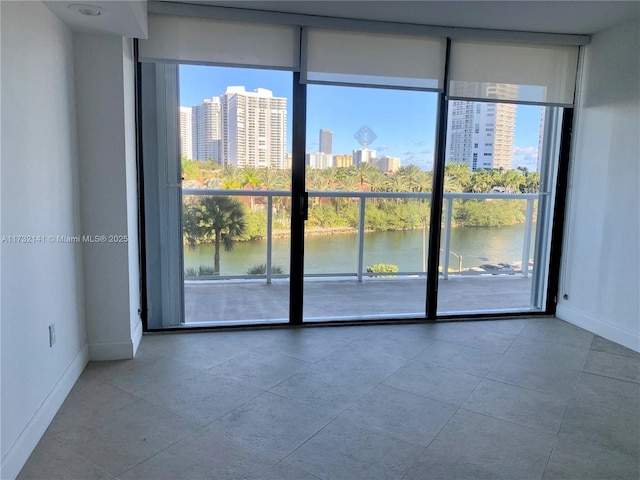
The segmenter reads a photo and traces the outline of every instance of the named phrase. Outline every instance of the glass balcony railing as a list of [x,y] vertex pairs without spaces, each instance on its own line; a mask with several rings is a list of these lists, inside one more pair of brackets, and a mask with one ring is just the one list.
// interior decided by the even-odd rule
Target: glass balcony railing
[[[368,277],[381,277],[380,272],[368,271],[368,264],[393,264],[399,268],[386,276],[426,276],[426,259],[431,193],[339,191],[309,191],[310,210],[324,206],[346,216],[343,220],[344,228],[323,227],[323,219],[316,221],[317,225],[308,229],[313,234],[338,231],[345,234],[345,239],[336,241],[337,235],[331,235],[331,239],[319,239],[317,248],[305,249],[305,257],[317,257],[315,262],[305,262],[305,277],[353,277],[359,282]],[[531,274],[535,215],[535,205],[542,194],[478,193],[444,193],[444,201],[440,256],[440,273],[443,279],[460,276],[501,275],[519,275],[525,278]],[[260,221],[264,222],[262,239],[255,246],[259,252],[259,263],[264,264],[264,273],[247,274],[244,270],[223,269],[211,275],[186,276],[188,280],[264,279],[270,285],[273,278],[288,278],[288,241],[286,229],[290,199],[290,191],[270,190],[183,189],[183,199],[208,197],[228,197],[244,199],[253,211],[258,204],[264,215]],[[486,218],[496,214],[495,202],[511,202],[505,210],[517,210],[517,224],[506,227],[502,226],[499,219]],[[395,208],[394,215],[402,220],[401,224],[384,227],[379,224],[385,221],[379,214],[400,203],[407,208]],[[474,214],[478,219],[465,226],[458,225],[461,219]],[[242,256],[242,252],[224,252],[224,256]],[[185,267],[188,268],[188,250],[185,246]],[[277,246],[274,241],[274,231],[278,233]],[[273,228],[277,220],[279,228]],[[279,257],[276,265],[274,255]]]

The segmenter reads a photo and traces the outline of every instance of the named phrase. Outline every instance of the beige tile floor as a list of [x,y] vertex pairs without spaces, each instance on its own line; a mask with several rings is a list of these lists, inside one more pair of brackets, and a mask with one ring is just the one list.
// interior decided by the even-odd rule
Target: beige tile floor
[[20,474],[19,479],[269,479],[286,480],[325,479],[356,480],[501,478],[512,479],[639,479],[640,405],[640,355],[552,317],[532,319],[454,323],[334,327],[145,335],[136,360],[89,364]]

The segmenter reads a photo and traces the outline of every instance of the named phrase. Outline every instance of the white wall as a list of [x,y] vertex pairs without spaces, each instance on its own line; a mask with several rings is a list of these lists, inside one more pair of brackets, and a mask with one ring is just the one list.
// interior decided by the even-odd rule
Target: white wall
[[128,268],[130,332],[134,348],[134,355],[142,337],[142,325],[140,313],[141,304],[139,251],[138,212],[137,159],[137,145],[135,115],[136,117],[135,76],[135,62],[132,40],[123,39],[123,92],[124,110],[125,152],[124,164],[125,170],[125,179],[127,194],[127,217],[128,249],[127,256]]
[[640,174],[640,73],[640,21],[634,21],[593,35],[591,44],[586,47],[581,92],[577,102],[572,164],[569,191],[568,218],[557,316],[611,340],[640,351],[640,246],[639,228],[640,210],[639,182]]
[[133,358],[143,332],[138,313],[140,303],[139,290],[137,219],[134,78],[134,66],[131,40],[112,35],[74,34],[76,91],[78,124],[78,153],[80,165],[81,212],[83,233],[89,235],[128,236],[128,243],[96,243],[83,245],[86,320],[90,360]]
[[[1,451],[0,478],[13,478],[19,471],[40,438],[87,362],[86,333],[83,319],[81,246],[77,244],[52,243],[48,236],[73,235],[80,231],[76,141],[76,120],[74,94],[73,48],[71,32],[41,2],[1,2],[1,139],[1,209],[2,235],[42,235],[35,244],[3,243],[1,273],[1,400],[0,409]],[[57,342],[49,347],[48,326],[55,322]]]

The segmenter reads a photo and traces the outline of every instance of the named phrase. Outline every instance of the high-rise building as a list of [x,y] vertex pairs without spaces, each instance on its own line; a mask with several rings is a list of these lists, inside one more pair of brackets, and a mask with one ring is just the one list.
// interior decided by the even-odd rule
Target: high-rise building
[[252,92],[247,92],[243,86],[227,87],[226,92],[220,97],[222,109],[222,141],[221,156],[223,165],[231,164],[239,167],[248,166],[259,168],[268,168],[285,169],[287,162],[285,157],[287,108],[285,97],[274,97],[271,91],[259,88]]
[[353,156],[348,154],[340,154],[338,155],[334,155],[333,158],[334,162],[334,166],[338,168],[344,168],[349,167],[353,165]]
[[[494,103],[454,100],[450,102],[447,133],[446,162],[467,163],[472,171],[483,169],[510,169],[513,155],[513,142],[515,123],[516,104]],[[516,99],[518,92],[517,85],[497,84],[468,85],[457,81],[454,87],[453,95],[462,95],[506,99]],[[477,90],[479,87],[486,91],[474,94],[467,91],[469,89]]]
[[221,106],[219,97],[213,97],[210,99],[205,99],[202,104],[198,105],[192,107],[192,144],[193,158],[197,160],[213,160],[221,164],[220,148],[221,134]]
[[313,169],[322,169],[329,168],[333,166],[333,156],[330,154],[319,152],[314,152],[306,154],[306,165]]
[[285,163],[284,168],[287,169],[291,169],[292,167],[292,154],[288,152],[286,153],[285,154]]
[[397,157],[383,156],[381,157],[373,158],[371,162],[373,165],[379,168],[384,172],[396,172],[400,167],[400,158]]
[[180,156],[189,159],[193,159],[192,142],[192,107],[184,107],[180,106],[180,121],[179,125],[180,131]]
[[369,162],[376,157],[376,150],[371,150],[367,148],[361,148],[353,151],[353,165],[357,165],[363,162]]
[[320,129],[319,136],[319,152],[322,153],[332,155],[332,141],[333,131],[326,129]]

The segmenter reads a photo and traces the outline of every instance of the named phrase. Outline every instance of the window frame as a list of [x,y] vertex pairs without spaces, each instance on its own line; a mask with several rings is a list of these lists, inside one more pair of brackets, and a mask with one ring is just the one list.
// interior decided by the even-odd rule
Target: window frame
[[[342,27],[352,24],[355,30],[393,32],[418,34],[439,34],[446,37],[443,88],[438,94],[438,103],[436,137],[436,149],[433,176],[428,266],[426,315],[420,318],[400,320],[389,318],[389,322],[408,321],[431,321],[458,318],[478,319],[498,316],[509,318],[525,315],[547,315],[555,313],[557,300],[556,295],[559,278],[564,216],[566,206],[567,178],[570,154],[570,134],[573,115],[573,106],[565,106],[561,122],[561,141],[555,190],[555,202],[552,209],[553,216],[549,244],[549,260],[546,295],[544,308],[537,312],[528,311],[520,313],[497,314],[493,312],[464,314],[460,316],[437,315],[437,295],[439,256],[431,252],[439,252],[444,196],[444,168],[445,162],[448,101],[458,99],[449,95],[449,76],[451,48],[453,35],[448,28],[392,25],[381,25],[377,22],[356,22],[309,19],[305,18],[306,25],[326,27]],[[302,256],[296,261],[293,251],[303,251],[304,233],[304,218],[307,199],[304,183],[306,132],[306,86],[300,72],[293,68],[293,112],[292,153],[294,168],[292,174],[292,204],[301,206],[296,213],[292,208],[291,265],[291,288],[289,324],[298,325],[302,323],[302,310],[303,260]],[[305,16],[281,14],[259,17],[255,15],[244,16],[223,7],[154,5],[153,10],[159,10],[163,13],[176,13],[176,8],[183,12],[207,12],[206,18],[222,11],[221,19],[231,21],[241,19],[250,22],[265,23],[265,19],[272,23],[274,19],[289,25],[301,25],[300,18]],[[145,230],[147,218],[144,202],[139,201],[141,269],[140,284],[142,296],[142,318],[145,331],[157,330],[148,324],[149,307],[147,303],[148,278],[145,267],[148,260]],[[138,153],[138,189],[142,199],[145,193],[143,155],[143,123],[141,110],[142,84],[138,39],[135,43]],[[534,40],[557,41],[564,44],[581,45],[588,42],[588,37],[577,35],[551,35],[541,34],[532,36]],[[478,32],[457,29],[453,32],[472,36]],[[494,35],[510,38],[514,32],[495,32]],[[379,88],[395,88],[391,85],[378,85]],[[304,41],[300,53],[304,60]],[[340,324],[359,322],[355,319]],[[241,65],[249,68],[256,65]],[[411,89],[401,86],[396,88]],[[513,101],[519,104],[528,103]]]

